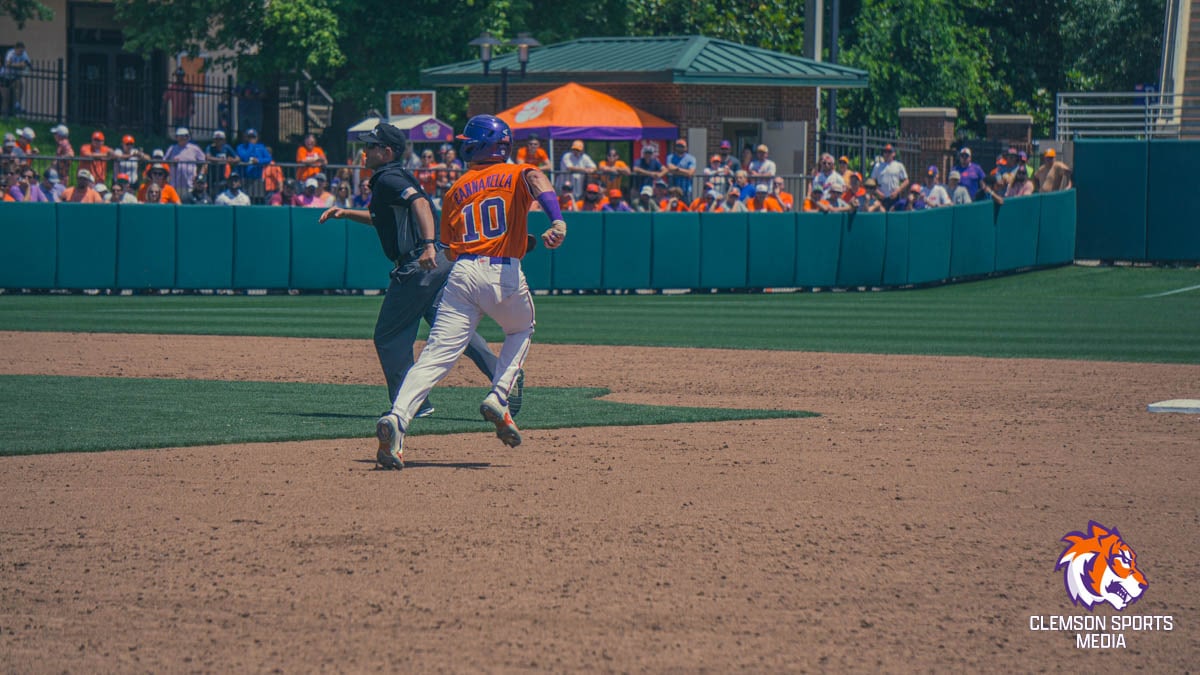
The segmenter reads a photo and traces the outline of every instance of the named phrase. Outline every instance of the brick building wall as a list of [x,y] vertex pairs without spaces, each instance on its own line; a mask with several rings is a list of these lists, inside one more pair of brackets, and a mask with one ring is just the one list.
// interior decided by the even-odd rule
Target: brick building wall
[[985,119],[988,138],[1007,142],[1016,146],[1020,149],[1026,149],[1032,146],[1032,116],[1023,114],[1001,115],[996,115],[988,115]]
[[952,149],[955,138],[955,127],[957,119],[957,111],[952,108],[901,108],[899,112],[900,124],[899,132],[903,135],[917,138],[919,146],[918,156],[914,158],[902,158],[911,177],[923,176],[930,165],[939,167],[939,180],[944,181],[953,159]]
[[[817,120],[816,88],[809,87],[707,86],[665,84],[580,82],[585,86],[595,89],[676,124],[684,137],[687,129],[707,128],[708,148],[689,148],[698,159],[716,153],[722,136],[722,123],[725,119],[775,121],[809,121],[807,145],[810,155],[815,147]],[[469,92],[468,115],[490,114],[500,110],[500,86],[472,86]],[[513,84],[510,79],[507,104],[511,107],[553,89],[557,85],[539,84]],[[772,148],[772,154],[789,153],[795,148]]]

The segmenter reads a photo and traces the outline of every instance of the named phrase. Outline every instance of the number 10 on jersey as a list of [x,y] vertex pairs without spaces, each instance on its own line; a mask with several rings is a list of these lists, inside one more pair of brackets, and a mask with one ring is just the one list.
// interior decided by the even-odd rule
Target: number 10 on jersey
[[506,220],[505,200],[501,197],[492,197],[477,203],[472,203],[463,212],[465,229],[464,236],[464,242],[473,242],[482,239],[494,239],[499,237],[507,231]]

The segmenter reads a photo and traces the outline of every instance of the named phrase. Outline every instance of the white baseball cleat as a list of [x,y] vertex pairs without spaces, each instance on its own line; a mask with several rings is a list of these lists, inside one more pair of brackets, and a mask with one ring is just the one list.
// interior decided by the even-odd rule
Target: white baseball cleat
[[400,428],[398,417],[394,414],[389,412],[377,420],[376,435],[379,442],[377,453],[377,463],[384,469],[403,469],[403,432]]
[[514,423],[507,407],[501,404],[498,395],[494,392],[490,392],[480,406],[481,414],[485,420],[494,424],[496,428],[496,435],[504,444],[510,447],[516,447],[522,442],[518,427]]

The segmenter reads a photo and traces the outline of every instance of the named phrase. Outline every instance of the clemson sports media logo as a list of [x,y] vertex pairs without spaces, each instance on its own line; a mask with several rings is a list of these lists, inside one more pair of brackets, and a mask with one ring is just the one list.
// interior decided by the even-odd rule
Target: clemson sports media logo
[[1061,555],[1055,568],[1063,570],[1066,590],[1073,603],[1093,611],[1096,605],[1107,603],[1120,612],[1138,600],[1148,587],[1148,582],[1137,565],[1137,555],[1124,540],[1116,528],[1108,528],[1094,521],[1089,521],[1089,532],[1071,532],[1061,539],[1069,544]]
[[[1035,632],[1075,632],[1075,648],[1080,649],[1123,649],[1127,647],[1126,632],[1137,633],[1172,632],[1175,618],[1171,615],[1124,613],[1125,609],[1139,600],[1149,585],[1137,562],[1137,555],[1115,528],[1110,528],[1090,520],[1086,532],[1070,532],[1060,540],[1068,544],[1058,559],[1055,570],[1062,570],[1067,595],[1075,606],[1083,605],[1089,612],[1029,616],[1029,630]],[[1119,613],[1109,615],[1095,612],[1095,607],[1107,603]]]

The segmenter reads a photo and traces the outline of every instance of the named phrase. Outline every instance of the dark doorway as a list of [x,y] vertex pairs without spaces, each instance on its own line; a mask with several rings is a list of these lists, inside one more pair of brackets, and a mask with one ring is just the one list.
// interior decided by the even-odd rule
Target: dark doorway
[[81,124],[135,130],[150,128],[155,116],[153,74],[152,62],[161,64],[161,57],[148,60],[139,55],[124,51],[122,33],[115,19],[113,5],[85,3],[72,3],[69,12],[68,76],[69,89],[69,118]]

